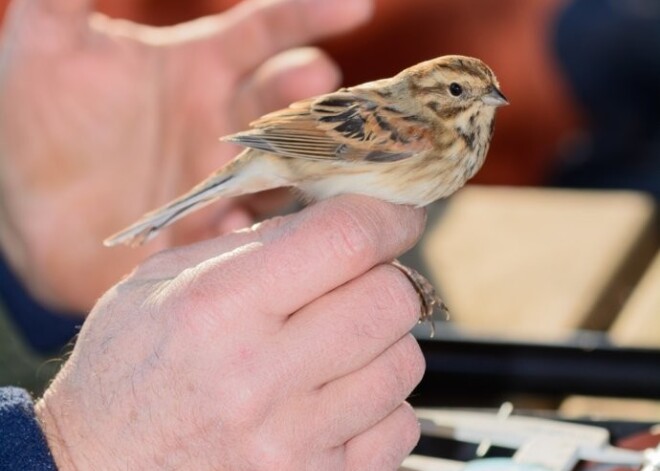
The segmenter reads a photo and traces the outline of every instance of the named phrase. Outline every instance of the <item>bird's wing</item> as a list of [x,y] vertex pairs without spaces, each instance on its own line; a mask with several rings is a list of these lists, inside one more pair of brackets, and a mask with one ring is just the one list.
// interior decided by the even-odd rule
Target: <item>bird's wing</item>
[[321,160],[389,162],[404,159],[431,147],[430,128],[422,119],[386,102],[382,96],[373,90],[344,89],[327,95],[294,103],[290,107],[264,116],[251,124],[251,130],[226,137],[224,140],[288,157]]

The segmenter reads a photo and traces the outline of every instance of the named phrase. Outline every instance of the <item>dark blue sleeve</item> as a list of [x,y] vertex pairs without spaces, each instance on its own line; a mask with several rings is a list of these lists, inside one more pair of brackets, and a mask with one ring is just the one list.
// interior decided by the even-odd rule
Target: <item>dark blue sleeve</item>
[[0,251],[0,297],[6,308],[7,314],[29,345],[36,351],[42,354],[48,354],[60,351],[76,334],[83,320],[83,316],[79,314],[66,312],[58,312],[45,308],[31,296],[9,267],[2,253]]
[[0,471],[20,470],[29,471],[56,471],[57,469],[49,450],[47,443],[34,413],[33,402],[29,394],[24,390],[12,387],[0,388]]

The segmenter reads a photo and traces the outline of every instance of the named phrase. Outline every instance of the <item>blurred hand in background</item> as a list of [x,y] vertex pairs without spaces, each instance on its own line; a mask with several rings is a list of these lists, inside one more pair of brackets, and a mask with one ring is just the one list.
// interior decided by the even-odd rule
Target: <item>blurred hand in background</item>
[[290,49],[354,27],[370,18],[371,0],[307,0],[247,1],[224,13],[165,28],[155,28],[90,13],[94,6],[90,0],[14,0],[5,16],[0,47],[0,239],[6,258],[34,296],[50,307],[87,311],[99,295],[146,256],[164,248],[216,235],[251,223],[254,213],[265,208],[253,201],[226,201],[190,218],[153,244],[137,249],[107,250],[100,244],[104,237],[161,203],[176,196],[233,156],[235,150],[216,138],[244,127],[251,119],[295,100],[336,89],[341,77],[334,63],[318,49]]

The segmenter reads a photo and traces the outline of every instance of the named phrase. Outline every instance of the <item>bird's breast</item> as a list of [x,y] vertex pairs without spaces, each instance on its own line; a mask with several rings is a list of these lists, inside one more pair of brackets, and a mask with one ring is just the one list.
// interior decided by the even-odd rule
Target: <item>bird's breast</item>
[[370,163],[340,162],[308,162],[303,169],[299,166],[296,170],[300,175],[295,186],[313,200],[318,200],[349,193],[366,195],[393,203],[423,206],[452,193],[462,186],[466,179],[466,172],[458,158],[450,159],[438,157],[429,150],[404,160],[384,163],[378,162]]

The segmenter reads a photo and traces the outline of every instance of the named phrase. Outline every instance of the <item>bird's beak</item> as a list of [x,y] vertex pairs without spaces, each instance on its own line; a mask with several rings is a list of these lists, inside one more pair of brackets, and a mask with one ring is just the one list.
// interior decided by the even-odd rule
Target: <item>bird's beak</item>
[[489,92],[481,97],[482,102],[486,105],[495,107],[504,106],[510,104],[506,98],[498,88],[493,86]]

